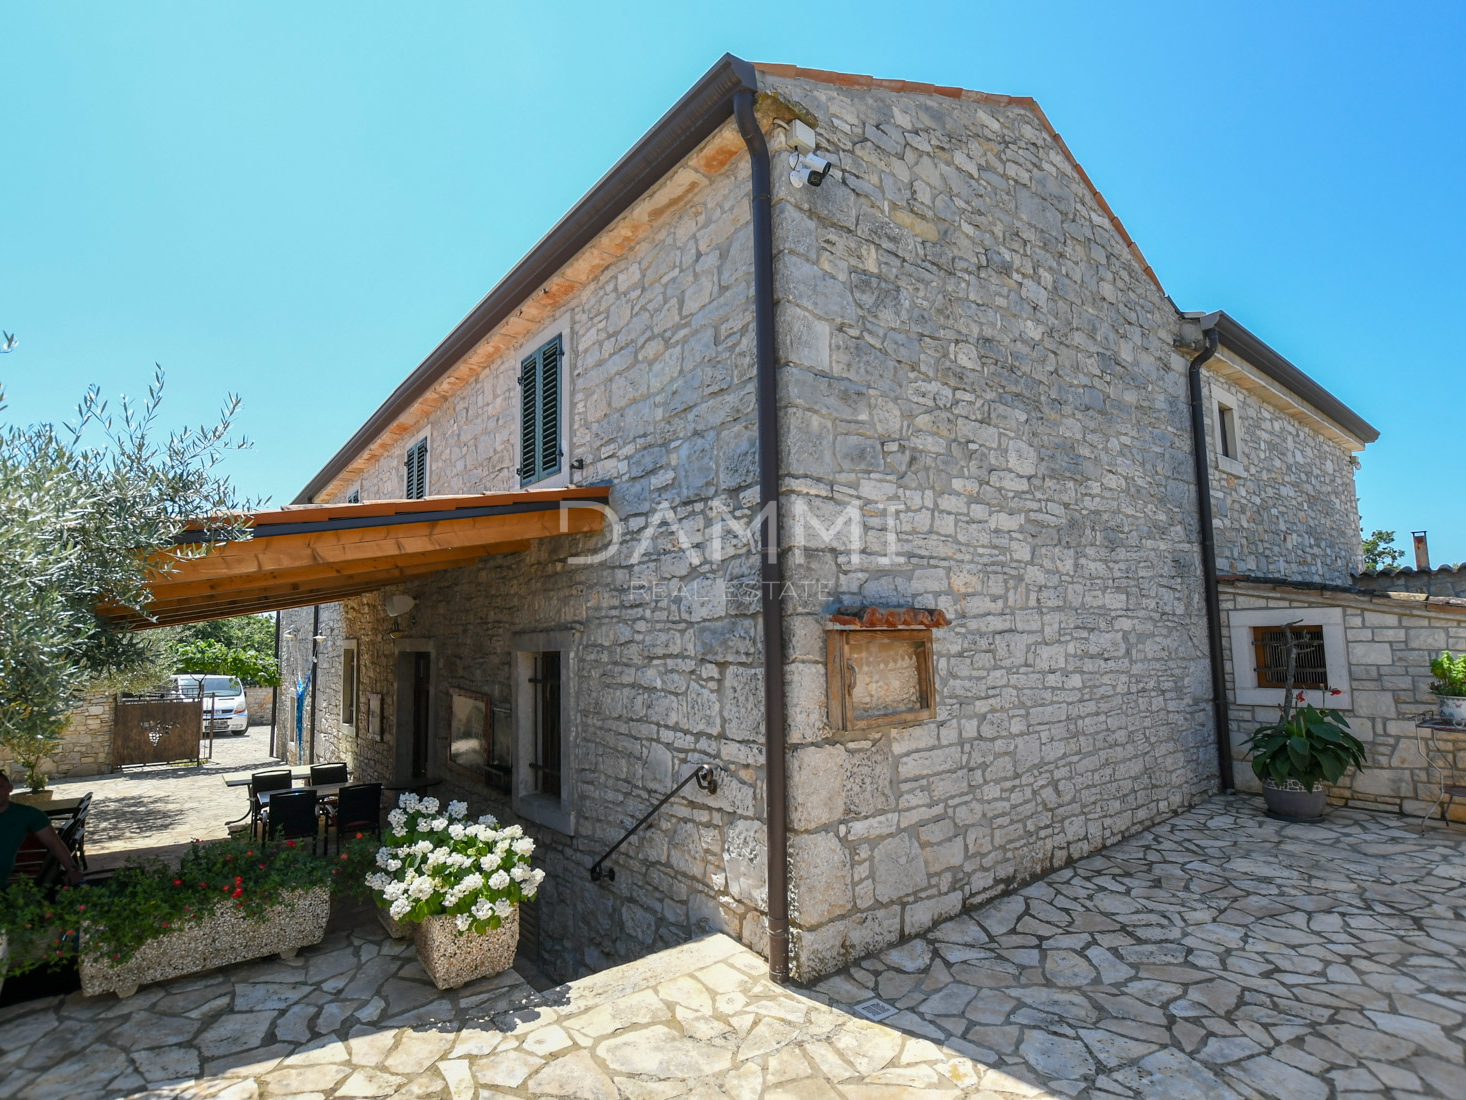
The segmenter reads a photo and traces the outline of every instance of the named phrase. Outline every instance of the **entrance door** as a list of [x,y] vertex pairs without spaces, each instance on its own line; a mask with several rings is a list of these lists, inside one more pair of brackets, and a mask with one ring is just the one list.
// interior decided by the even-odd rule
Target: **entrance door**
[[425,777],[428,769],[430,736],[431,654],[427,652],[414,652],[412,658],[410,692],[411,777],[415,779]]

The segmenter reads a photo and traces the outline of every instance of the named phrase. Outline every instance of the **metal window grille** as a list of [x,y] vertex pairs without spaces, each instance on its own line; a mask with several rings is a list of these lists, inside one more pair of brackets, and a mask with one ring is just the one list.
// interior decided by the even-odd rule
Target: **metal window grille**
[[360,503],[360,494],[358,490],[354,490],[347,496],[347,503],[354,504]]
[[[1293,678],[1294,687],[1306,690],[1328,688],[1326,653],[1322,626],[1299,625],[1290,627],[1295,647],[1295,660]],[[1259,688],[1285,688],[1288,656],[1287,635],[1282,627],[1253,627],[1253,640],[1256,662],[1257,684]]]
[[558,651],[535,654],[533,672],[529,680],[534,701],[534,739],[535,759],[531,764],[536,792],[557,798],[561,796],[561,756],[560,752],[561,714],[561,655]]

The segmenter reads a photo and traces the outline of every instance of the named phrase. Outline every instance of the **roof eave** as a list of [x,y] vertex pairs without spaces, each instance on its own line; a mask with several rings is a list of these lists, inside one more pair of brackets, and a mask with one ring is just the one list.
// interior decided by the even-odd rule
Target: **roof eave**
[[434,385],[437,381],[536,290],[579,253],[732,115],[732,97],[740,91],[757,91],[757,74],[751,63],[726,53],[587,193],[481,301],[388,397],[292,501],[296,504],[312,503],[315,496]]
[[1375,442],[1381,433],[1331,393],[1224,311],[1209,313],[1187,313],[1183,315],[1198,320],[1203,331],[1215,329],[1221,344],[1239,355],[1249,364],[1327,417],[1364,444]]

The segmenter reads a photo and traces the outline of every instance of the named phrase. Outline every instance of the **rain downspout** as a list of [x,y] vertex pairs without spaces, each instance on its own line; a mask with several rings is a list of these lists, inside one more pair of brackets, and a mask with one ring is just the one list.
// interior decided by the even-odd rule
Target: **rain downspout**
[[311,646],[310,687],[310,704],[311,710],[308,764],[316,763],[316,742],[318,686],[319,682],[318,667],[320,627],[320,605],[313,606],[313,622]]
[[1208,629],[1217,761],[1221,788],[1227,792],[1234,789],[1227,705],[1220,604],[1215,544],[1215,531],[1210,484],[1205,415],[1201,369],[1218,351],[1219,335],[1214,326],[1204,331],[1205,347],[1190,362],[1188,373],[1204,591]]
[[768,916],[767,920],[770,979],[783,983],[789,976],[788,874],[786,816],[786,754],[782,580],[778,535],[779,443],[775,341],[770,159],[764,136],[755,116],[753,91],[743,90],[733,95],[734,114],[751,158],[751,218],[753,241],[757,415],[760,497],[761,593],[765,739]]

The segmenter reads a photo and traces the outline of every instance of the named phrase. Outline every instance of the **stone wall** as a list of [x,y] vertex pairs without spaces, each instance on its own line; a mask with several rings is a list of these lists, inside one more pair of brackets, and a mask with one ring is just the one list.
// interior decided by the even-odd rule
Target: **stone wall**
[[[281,611],[280,666],[282,685],[275,693],[276,752],[290,764],[349,760],[350,738],[344,736],[340,724],[342,612],[340,603],[320,605],[318,621],[313,606]],[[313,657],[319,665],[313,688],[306,688],[298,738],[297,733],[297,684],[307,676]],[[325,638],[313,647],[312,639],[317,631]],[[310,755],[313,735],[315,751]],[[285,637],[294,630],[295,638]]]
[[[1302,620],[1324,608],[1343,610],[1351,704],[1345,713],[1353,733],[1365,744],[1368,764],[1363,771],[1350,771],[1329,793],[1329,803],[1419,816],[1438,799],[1443,766],[1454,768],[1454,783],[1466,784],[1466,731],[1417,731],[1417,719],[1438,709],[1431,687],[1430,662],[1442,649],[1466,651],[1466,600],[1429,601],[1258,585],[1229,585],[1222,588],[1224,616],[1246,609],[1296,608]],[[1234,770],[1238,789],[1256,791],[1261,787],[1240,746],[1255,728],[1278,719],[1278,705],[1247,705],[1236,703],[1236,672],[1232,662],[1230,631],[1226,631]],[[1457,798],[1450,810],[1452,820],[1466,822],[1466,801]]]
[[[819,119],[820,151],[837,165],[820,189],[795,190],[775,172],[777,272],[784,400],[786,503],[816,513],[827,528],[853,502],[864,520],[863,555],[823,548],[791,556],[791,849],[797,973],[813,976],[922,930],[965,907],[1110,844],[1205,797],[1216,783],[1185,373],[1176,311],[1135,260],[1062,150],[1029,107],[839,87],[798,79],[771,79],[771,89]],[[825,625],[833,603],[941,607],[954,624],[936,632],[937,719],[861,737],[832,731],[825,722]],[[894,505],[896,560],[886,561],[888,504]]]
[[1428,571],[1406,568],[1395,571],[1365,572],[1352,578],[1352,583],[1361,588],[1379,592],[1403,592],[1435,597],[1466,598],[1466,564],[1460,565],[1443,565]]
[[[88,696],[73,712],[60,744],[43,759],[40,770],[51,779],[107,774],[111,769],[114,698],[110,693]],[[4,747],[0,745],[0,768],[19,781],[20,766]]]
[[[1224,349],[1204,369],[1207,396],[1206,409],[1218,567],[1220,573],[1347,584],[1360,561],[1360,523],[1355,486],[1353,455],[1346,447],[1234,383],[1217,378],[1216,369],[1224,368],[1234,375],[1251,369]],[[1233,408],[1239,457],[1231,461],[1221,455],[1216,420],[1217,400]]]
[[275,689],[270,687],[246,687],[246,694],[248,713],[248,721],[251,726],[271,723],[274,706]]
[[[344,637],[357,639],[362,692],[383,694],[383,741],[347,737],[341,751],[366,779],[401,776],[396,666],[399,652],[426,648],[433,654],[433,771],[448,780],[432,791],[524,825],[540,844],[538,859],[549,873],[538,907],[545,971],[564,979],[711,931],[724,931],[762,950],[764,887],[761,686],[758,664],[756,597],[729,600],[716,585],[756,575],[756,561],[745,545],[723,559],[685,551],[672,519],[695,538],[715,505],[747,522],[757,499],[748,159],[731,159],[641,233],[634,246],[446,398],[426,419],[399,433],[404,442],[430,436],[429,490],[432,494],[514,489],[519,359],[559,332],[564,338],[569,379],[567,461],[585,460],[576,480],[608,480],[623,533],[621,548],[604,563],[573,565],[566,558],[601,547],[609,535],[553,540],[397,588],[417,599],[392,640],[380,593],[345,602],[339,627],[323,612],[324,654]],[[456,686],[492,695],[498,721],[510,722],[514,634],[545,629],[571,634],[576,677],[575,744],[567,772],[574,791],[574,835],[516,816],[508,800],[447,761],[448,692]],[[719,765],[722,785],[714,797],[690,787],[615,856],[616,881],[591,883],[586,869],[692,766],[705,760]],[[359,477],[363,499],[400,495],[400,456],[395,450],[374,461]],[[317,737],[331,737],[328,709],[340,671],[324,666]],[[732,124],[710,138],[705,149],[727,142]],[[309,608],[286,621],[310,624]]]

